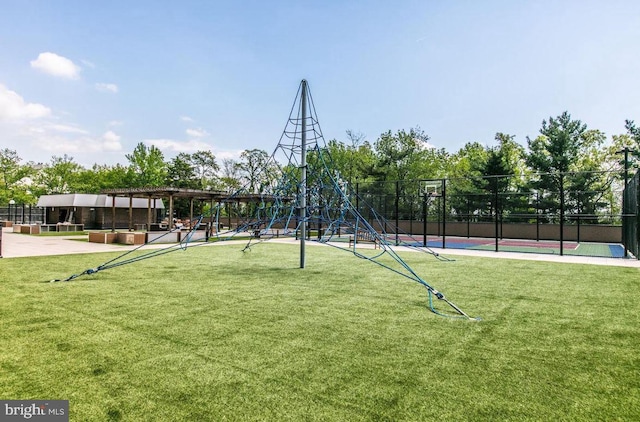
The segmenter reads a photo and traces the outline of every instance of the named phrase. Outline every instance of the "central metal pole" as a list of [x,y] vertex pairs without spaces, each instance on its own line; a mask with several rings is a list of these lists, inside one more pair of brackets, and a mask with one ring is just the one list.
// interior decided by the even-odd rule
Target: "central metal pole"
[[306,155],[307,151],[306,138],[307,91],[307,84],[306,80],[302,80],[301,85],[301,155],[300,166],[301,172],[300,195],[299,201],[300,205],[300,217],[301,221],[300,238],[300,268],[305,268],[305,251],[306,229],[306,204],[307,172]]

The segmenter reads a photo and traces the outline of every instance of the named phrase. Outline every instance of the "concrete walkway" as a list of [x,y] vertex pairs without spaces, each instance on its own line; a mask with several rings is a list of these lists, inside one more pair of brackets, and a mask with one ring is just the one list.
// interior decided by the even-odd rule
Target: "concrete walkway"
[[[124,252],[138,247],[133,245],[107,244],[90,243],[86,241],[86,236],[36,236],[17,233],[13,233],[12,228],[4,228],[3,232],[1,253],[3,258],[10,258],[39,256],[110,252]],[[640,261],[633,259],[609,258],[578,256],[567,255],[563,256],[546,254],[503,252],[483,251],[463,249],[452,249],[430,248],[435,252],[444,256],[473,256],[506,259],[532,260],[541,261],[615,266],[640,268]],[[169,246],[168,244],[154,244],[146,246],[142,249],[161,248]],[[297,241],[291,239],[272,239],[273,242],[292,243]],[[408,248],[399,247],[393,249],[412,251]],[[307,242],[311,245],[318,244],[314,242]],[[218,244],[228,244],[226,241]]]
[[124,252],[135,247],[126,245],[89,243],[86,236],[40,236],[17,233],[13,233],[12,228],[4,228],[2,238],[2,248],[1,253],[3,258],[9,258],[39,256],[75,254],[120,251]]

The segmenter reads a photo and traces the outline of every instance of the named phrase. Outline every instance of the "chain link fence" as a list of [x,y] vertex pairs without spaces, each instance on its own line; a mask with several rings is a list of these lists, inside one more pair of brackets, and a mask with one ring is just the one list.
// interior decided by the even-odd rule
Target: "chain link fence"
[[[562,255],[565,242],[591,242],[611,244],[620,244],[626,239],[637,238],[637,175],[629,186],[636,182],[635,209],[631,199],[623,205],[624,180],[620,172],[606,172],[602,171],[535,174],[516,176],[467,177],[429,180],[415,180],[360,182],[355,183],[355,203],[363,217],[371,218],[369,206],[391,223],[412,235],[433,235],[441,238],[444,247],[446,236],[490,238],[495,239],[496,249],[500,239],[520,239],[538,241],[546,240],[557,241]],[[637,258],[637,246],[627,248]],[[636,225],[634,235],[629,225],[633,220]]]

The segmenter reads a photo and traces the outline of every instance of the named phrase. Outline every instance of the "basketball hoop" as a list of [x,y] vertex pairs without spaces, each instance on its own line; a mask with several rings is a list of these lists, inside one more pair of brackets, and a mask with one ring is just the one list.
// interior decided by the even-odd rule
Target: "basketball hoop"
[[419,191],[420,195],[426,199],[431,198],[438,197],[442,196],[442,187],[443,183],[442,180],[424,180],[420,182]]

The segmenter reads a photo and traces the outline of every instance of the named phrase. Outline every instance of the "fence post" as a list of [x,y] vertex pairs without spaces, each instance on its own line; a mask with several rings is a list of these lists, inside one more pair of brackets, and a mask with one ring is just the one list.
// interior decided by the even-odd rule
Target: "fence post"
[[468,194],[466,195],[467,203],[467,238],[470,238],[470,221],[471,217],[470,210],[470,199]]
[[442,249],[446,248],[446,183],[447,179],[442,179]]
[[414,211],[413,207],[414,203],[414,199],[413,195],[410,195],[409,200],[409,211],[410,209],[409,218],[409,232],[412,236],[414,233],[413,229]]
[[564,186],[564,173],[560,173],[560,220],[559,224],[560,228],[560,255],[563,256],[564,248],[563,249],[564,243]]
[[536,241],[540,241],[540,204],[539,191],[536,191]]
[[640,171],[634,176],[635,184],[635,216],[636,238],[633,240],[635,241],[636,259],[640,261],[640,254],[638,250],[640,245],[640,232],[638,231],[638,227],[640,224],[640,213],[638,209],[638,205],[640,202],[640,191],[639,187],[640,183]]
[[499,224],[498,201],[499,200],[498,193],[498,176],[494,176],[494,202],[495,224],[495,252],[499,252]]
[[395,185],[395,205],[394,203],[395,213],[395,246],[399,246],[399,182],[400,181],[396,180]]
[[580,219],[583,212],[583,201],[582,203],[583,198],[582,193],[583,195],[583,191],[578,191],[577,194],[578,201],[577,202],[577,215],[576,217],[577,231],[576,235],[577,239],[577,243],[580,243]]
[[423,246],[426,247],[427,245],[427,228],[428,208],[428,201],[427,203],[428,194],[425,189],[423,200]]
[[[624,179],[623,202],[622,212],[623,214],[623,234],[624,254],[624,258],[628,257],[628,249],[627,242],[624,241],[625,226],[624,222],[626,217],[625,206],[625,195],[628,185],[628,179],[629,163],[630,165],[628,153],[630,152],[634,153],[637,151],[630,149],[627,145],[623,150],[617,151],[616,150],[616,154],[624,153]],[[635,249],[637,250],[637,246]],[[640,257],[636,258],[640,259]],[[637,184],[636,187],[637,190]]]
[[359,205],[359,182],[356,182],[356,196],[355,200],[356,204],[356,211],[359,212],[360,212]]

